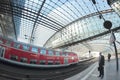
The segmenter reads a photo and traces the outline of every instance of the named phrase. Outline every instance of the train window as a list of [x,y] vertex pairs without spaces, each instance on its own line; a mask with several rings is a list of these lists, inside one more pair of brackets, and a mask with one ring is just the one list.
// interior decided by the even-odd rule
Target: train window
[[4,39],[0,39],[0,43],[4,43]]
[[48,65],[52,65],[53,63],[53,61],[49,60],[48,61]]
[[36,64],[37,62],[37,60],[35,59],[31,59],[30,62],[30,64]]
[[6,43],[4,43],[8,46],[11,46],[11,41],[6,41]]
[[3,42],[3,40],[1,38],[0,41],[1,45]]
[[29,46],[27,45],[23,45],[23,50],[29,51],[27,50],[29,50]]
[[47,62],[44,60],[40,60],[40,64],[45,64]]
[[12,54],[11,56],[10,54],[10,59],[16,61],[18,60],[18,56]]
[[55,64],[60,64],[60,61],[55,61]]
[[68,62],[68,58],[64,58],[64,63],[67,64]]
[[46,55],[46,50],[45,49],[41,49],[40,54],[45,55]]
[[65,53],[66,56],[68,56],[68,53]]
[[48,54],[48,55],[53,56],[54,55],[53,51],[50,51],[49,49]]
[[0,43],[3,43],[2,39],[0,39]]
[[56,52],[56,56],[60,56],[60,52]]
[[20,44],[18,43],[14,43],[13,47],[19,49],[20,48]]
[[31,51],[37,53],[38,53],[38,48],[34,47],[32,47]]
[[66,54],[64,53],[62,53],[62,56],[66,56]]
[[20,60],[20,62],[27,63],[27,58],[23,57],[21,57]]

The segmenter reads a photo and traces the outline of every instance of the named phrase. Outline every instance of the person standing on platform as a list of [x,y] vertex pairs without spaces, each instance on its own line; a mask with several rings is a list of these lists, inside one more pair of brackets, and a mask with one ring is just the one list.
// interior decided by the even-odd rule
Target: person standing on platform
[[98,64],[99,62],[98,66],[99,65],[98,69],[99,73],[99,76],[97,77],[101,77],[101,80],[104,76],[104,67],[105,61],[104,57],[100,51],[99,56],[99,60]]
[[112,54],[108,53],[108,63],[110,61],[111,55]]

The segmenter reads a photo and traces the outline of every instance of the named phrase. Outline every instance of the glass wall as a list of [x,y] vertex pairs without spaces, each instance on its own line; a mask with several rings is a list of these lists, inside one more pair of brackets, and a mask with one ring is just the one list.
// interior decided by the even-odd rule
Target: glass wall
[[[64,45],[64,44],[68,44],[74,42],[87,38],[91,36],[93,36],[104,32],[108,30],[103,27],[104,20],[99,18],[99,15],[95,15],[95,16],[88,17],[83,19],[76,20],[76,21],[68,25],[60,31],[57,33],[50,39],[49,40],[45,45],[45,47],[52,48]],[[119,22],[120,24],[120,20],[118,15],[114,12],[108,12],[104,14],[103,13],[103,17],[107,20],[110,20],[111,21],[113,25],[112,24],[112,28],[118,27],[120,26]]]
[[120,17],[120,0],[112,0],[111,5],[111,6]]

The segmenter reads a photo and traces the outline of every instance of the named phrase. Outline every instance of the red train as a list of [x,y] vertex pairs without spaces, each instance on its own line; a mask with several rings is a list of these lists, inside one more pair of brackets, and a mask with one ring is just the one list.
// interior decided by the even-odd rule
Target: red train
[[6,61],[11,62],[9,63],[14,63],[20,65],[32,67],[56,67],[67,66],[69,65],[78,63],[78,58],[77,54],[76,54],[72,52],[64,52],[56,51],[49,49],[44,48],[32,45],[19,42],[16,42],[12,40],[1,37],[0,38],[0,59]]

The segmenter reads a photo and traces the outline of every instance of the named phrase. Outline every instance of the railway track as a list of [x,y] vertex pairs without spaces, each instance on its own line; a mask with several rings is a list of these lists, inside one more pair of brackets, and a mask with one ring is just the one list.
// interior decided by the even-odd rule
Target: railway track
[[38,69],[34,68],[30,68],[17,66],[2,62],[0,64],[0,79],[3,80],[64,80],[64,79],[72,76],[82,71],[88,67],[96,61],[95,59],[90,59],[92,60],[86,60],[88,61],[81,62],[75,65],[68,66],[68,67],[57,68],[43,69],[45,68],[41,69],[37,68]]

